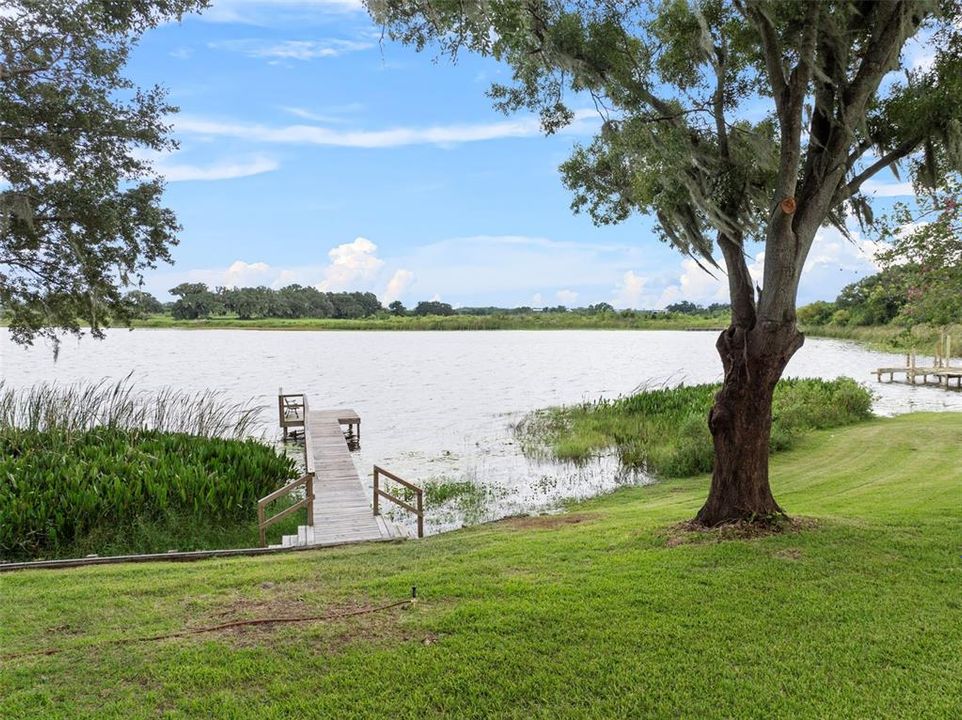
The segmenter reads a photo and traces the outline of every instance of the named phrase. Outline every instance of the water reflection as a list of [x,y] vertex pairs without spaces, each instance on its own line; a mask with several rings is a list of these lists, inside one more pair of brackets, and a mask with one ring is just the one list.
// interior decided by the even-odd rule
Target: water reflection
[[[600,457],[578,467],[523,458],[510,429],[528,410],[627,394],[639,386],[719,381],[721,368],[714,349],[715,333],[656,331],[324,332],[295,332],[224,330],[113,330],[104,342],[66,340],[56,364],[46,346],[25,350],[11,344],[4,329],[0,338],[0,366],[5,383],[23,387],[45,380],[70,381],[122,377],[133,370],[137,385],[148,390],[170,385],[191,391],[217,387],[239,401],[254,397],[265,406],[263,423],[274,434],[277,388],[308,393],[312,408],[351,407],[363,418],[363,445],[353,457],[364,478],[376,463],[416,483],[470,482],[482,489],[485,503],[453,500],[429,510],[429,532],[517,513],[555,509],[563,499],[589,497],[628,483],[646,482],[644,476],[622,473],[614,457]],[[903,356],[874,352],[844,341],[809,339],[789,365],[787,375],[831,378],[846,374],[866,383],[877,393],[876,412],[886,415],[919,410],[962,410],[962,393],[875,382],[869,372],[876,367],[901,363]]]

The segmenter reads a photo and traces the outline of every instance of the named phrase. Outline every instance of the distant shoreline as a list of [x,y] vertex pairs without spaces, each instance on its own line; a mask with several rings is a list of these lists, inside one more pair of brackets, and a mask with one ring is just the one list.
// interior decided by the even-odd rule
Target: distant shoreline
[[310,331],[462,331],[521,330],[664,330],[687,331],[722,331],[728,324],[728,318],[683,317],[673,316],[664,319],[612,316],[580,316],[564,317],[559,315],[479,316],[455,315],[451,316],[400,317],[357,319],[305,318],[292,319],[264,318],[245,320],[235,318],[210,318],[198,320],[176,320],[167,316],[158,316],[133,322],[131,327],[142,329],[232,329]]
[[[259,318],[244,320],[234,317],[217,317],[194,320],[177,320],[168,315],[157,315],[133,321],[129,328],[140,329],[311,331],[402,331],[407,332],[440,331],[492,331],[608,330],[721,332],[729,326],[729,317],[675,314],[653,315],[640,311],[634,314],[608,313],[593,315],[550,313],[432,316],[394,316],[353,319],[313,318]],[[894,325],[866,326],[829,325],[801,325],[800,329],[807,337],[846,340],[880,351],[903,352],[914,350],[924,353],[929,352],[938,336],[939,328],[923,324],[911,329]],[[962,325],[953,325],[946,329],[954,337],[962,337]],[[0,328],[8,324],[0,319]],[[113,326],[124,330],[126,325]]]

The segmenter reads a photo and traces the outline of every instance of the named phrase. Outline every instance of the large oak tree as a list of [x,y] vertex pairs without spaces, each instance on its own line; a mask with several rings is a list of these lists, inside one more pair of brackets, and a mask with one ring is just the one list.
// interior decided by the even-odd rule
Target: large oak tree
[[[490,96],[506,112],[537,111],[548,134],[571,122],[580,103],[592,103],[604,119],[596,136],[561,166],[564,180],[574,193],[574,210],[586,210],[599,223],[617,223],[638,212],[655,216],[661,238],[707,267],[726,273],[732,305],[732,323],[717,340],[725,377],[707,421],[714,437],[715,463],[709,496],[696,518],[707,526],[735,520],[767,520],[782,514],[769,486],[768,463],[772,392],[787,363],[804,341],[796,325],[796,298],[805,262],[818,229],[830,223],[845,232],[850,222],[872,223],[871,202],[861,191],[867,181],[886,169],[902,166],[928,185],[962,164],[962,15],[957,0],[836,0],[800,2],[761,0],[367,0],[369,11],[391,38],[423,48],[434,45],[443,53],[475,52],[507,62],[513,72],[513,84],[492,86]],[[907,65],[904,49],[911,38],[924,38],[929,63]],[[753,240],[764,254],[763,279],[757,288],[747,269]]]
[[96,336],[107,319],[126,320],[135,309],[124,297],[124,289],[138,284],[142,270],[168,258],[178,227],[173,212],[162,205],[163,182],[146,159],[152,151],[166,151],[175,146],[165,119],[172,110],[161,87],[139,89],[121,73],[131,48],[143,31],[208,5],[207,0],[9,0],[0,10],[0,302],[15,341],[29,342],[39,335],[54,338],[62,331],[77,331],[86,322]]

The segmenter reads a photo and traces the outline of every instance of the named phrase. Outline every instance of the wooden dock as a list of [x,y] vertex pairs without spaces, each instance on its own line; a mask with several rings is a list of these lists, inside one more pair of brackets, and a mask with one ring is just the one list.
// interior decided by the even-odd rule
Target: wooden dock
[[[261,500],[262,507],[286,494],[305,488],[303,501],[269,519],[265,518],[263,508],[259,513],[259,521],[263,529],[287,513],[303,507],[307,507],[307,523],[298,527],[297,533],[283,536],[280,544],[271,547],[292,547],[409,537],[405,528],[381,516],[373,492],[370,499],[352,458],[351,451],[360,447],[360,416],[352,409],[310,410],[306,396],[285,394],[281,391],[278,398],[279,422],[286,437],[292,428],[301,428],[304,438],[306,475]],[[423,511],[420,516],[419,529],[423,522]]]
[[[904,366],[878,368],[872,373],[876,375],[877,382],[881,382],[884,375],[888,375],[888,382],[894,382],[897,375],[904,375],[906,384],[918,385],[920,377],[923,385],[936,385],[948,389],[962,390],[962,367],[952,366],[951,343],[951,338],[943,332],[937,345],[931,363],[920,363],[915,352],[907,353]],[[955,387],[951,386],[954,379]],[[930,376],[934,383],[929,380]]]

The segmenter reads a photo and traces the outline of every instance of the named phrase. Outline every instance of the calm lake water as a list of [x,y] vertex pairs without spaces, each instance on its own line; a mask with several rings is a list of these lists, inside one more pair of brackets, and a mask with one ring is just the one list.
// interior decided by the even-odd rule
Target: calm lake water
[[[0,335],[0,370],[7,386],[28,386],[38,382],[119,379],[132,372],[138,388],[150,390],[168,385],[187,390],[219,389],[232,399],[262,402],[266,426],[276,425],[276,391],[307,392],[313,409],[352,407],[362,416],[362,447],[354,459],[364,477],[376,463],[412,481],[470,481],[482,490],[483,502],[456,501],[432,512],[428,528],[433,531],[516,513],[551,510],[563,499],[587,497],[646,478],[620,473],[613,458],[600,458],[580,468],[523,458],[513,437],[512,427],[526,412],[542,407],[624,395],[643,385],[716,382],[722,375],[714,344],[717,333],[656,331],[337,332],[228,330],[112,330],[104,341],[66,339],[55,363],[48,346],[24,350],[11,343],[4,329]],[[902,363],[905,357],[871,351],[847,342],[810,338],[789,364],[787,376],[834,378],[845,374],[868,384],[877,395],[876,412],[886,415],[921,410],[962,410],[962,393],[895,384],[876,384],[869,372],[876,367]]]

